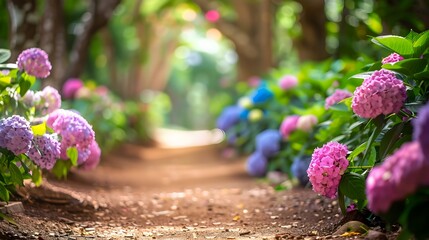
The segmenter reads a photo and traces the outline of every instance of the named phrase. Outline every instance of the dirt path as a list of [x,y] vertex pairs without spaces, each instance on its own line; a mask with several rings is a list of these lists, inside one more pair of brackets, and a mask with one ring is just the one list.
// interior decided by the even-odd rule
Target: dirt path
[[37,188],[30,196],[30,200],[24,201],[25,213],[14,216],[19,226],[1,222],[0,227],[0,239],[165,239],[299,239],[332,238],[330,234],[340,219],[337,203],[320,197],[308,189],[298,189],[277,192],[265,183],[248,176],[245,171],[245,158],[225,159],[220,156],[220,145],[178,149],[144,148],[132,145],[125,145],[104,159],[100,167],[91,172],[74,172],[67,181],[47,180],[47,187],[66,194],[82,202],[73,201],[65,202],[55,195],[51,196]]

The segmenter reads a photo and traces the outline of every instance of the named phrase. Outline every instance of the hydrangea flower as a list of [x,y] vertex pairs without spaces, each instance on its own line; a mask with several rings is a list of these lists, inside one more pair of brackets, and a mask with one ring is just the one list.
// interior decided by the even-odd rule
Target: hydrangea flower
[[382,59],[382,64],[392,63],[390,64],[392,64],[402,60],[404,60],[404,58],[398,54],[397,53],[393,53],[388,56]]
[[25,50],[18,56],[17,63],[19,70],[23,70],[29,74],[38,78],[44,78],[48,77],[52,68],[51,64],[49,61],[48,56],[46,52],[38,48],[32,48]]
[[238,105],[243,108],[248,109],[252,107],[253,105],[252,100],[248,97],[241,97],[238,101]]
[[46,124],[51,128],[58,134],[61,136],[61,159],[67,159],[66,150],[70,147],[76,147],[78,151],[79,155],[79,160],[82,164],[88,157],[90,153],[89,149],[91,145],[94,140],[95,136],[94,132],[89,124],[83,117],[76,113],[72,111],[68,110],[58,109],[49,115]]
[[28,107],[33,107],[40,103],[41,99],[41,95],[31,90],[28,90],[22,98],[21,96],[21,101]]
[[89,150],[90,152],[89,157],[88,155],[86,162],[85,160],[81,166],[80,164],[80,168],[86,170],[91,170],[98,166],[100,159],[101,151],[96,141],[94,140],[90,146]]
[[30,128],[30,123],[26,119],[22,117],[17,115],[13,115],[13,116],[0,120],[0,147],[5,148],[11,151],[16,155],[23,154],[27,152],[30,148],[32,139],[33,139],[33,134]]
[[224,108],[222,112],[218,118],[216,124],[217,128],[222,129],[220,130],[226,131],[232,127],[240,121],[240,115],[243,110],[241,107],[235,106],[229,106],[225,108]]
[[274,95],[271,90],[264,86],[262,87],[260,87],[254,91],[251,95],[251,99],[254,104],[261,104],[266,102],[274,97]]
[[399,112],[405,102],[406,96],[406,88],[403,82],[396,78],[395,74],[391,71],[381,69],[383,70],[376,71],[369,77],[365,79],[362,85],[355,90],[352,105],[353,112],[361,117],[366,118],[374,118],[381,114],[386,115]]
[[82,80],[75,78],[70,78],[72,79],[68,79],[64,84],[62,89],[62,93],[65,99],[71,99],[75,98],[75,96],[78,90],[84,86]]
[[310,115],[306,115],[299,117],[298,122],[297,120],[296,128],[305,132],[308,132],[312,130],[314,126],[318,123],[318,120],[316,116],[311,114]]
[[41,106],[36,106],[36,108],[41,110],[41,115],[45,115],[49,114],[58,109],[61,107],[61,97],[57,90],[55,88],[48,86],[46,86],[43,90],[39,92],[40,97],[42,101],[41,102]]
[[35,164],[39,166],[43,169],[47,169],[49,170],[53,168],[57,160],[60,156],[60,144],[53,136],[48,134],[45,134],[41,136],[34,136],[33,140],[33,144],[28,152],[28,156]]
[[333,105],[347,98],[352,96],[353,95],[349,92],[345,90],[337,89],[332,95],[326,98],[325,103],[325,109],[328,109]]
[[418,113],[417,118],[412,121],[413,127],[414,125],[413,138],[414,140],[419,142],[426,157],[427,161],[429,161],[429,108],[429,103],[427,104],[421,108]]
[[349,162],[346,157],[348,151],[346,145],[341,144],[337,142],[329,142],[321,148],[316,148],[313,153],[311,161],[309,167],[307,171],[309,179],[313,186],[313,190],[318,193],[329,198],[333,199],[337,197],[337,192],[341,177],[347,169]]
[[394,202],[404,199],[410,194],[414,192],[419,186],[429,184],[428,180],[429,164],[424,158],[422,148],[418,141],[405,144],[392,155],[385,160],[382,164],[376,167],[371,170],[366,181],[366,192],[368,200],[368,206],[370,210],[376,213],[386,213]]
[[213,23],[218,21],[220,17],[220,13],[216,10],[210,10],[206,12],[205,15],[206,20]]
[[297,123],[300,117],[297,115],[286,116],[285,118],[281,124],[280,129],[280,133],[284,139],[287,139],[292,132],[297,129]]
[[267,129],[257,135],[255,139],[256,145],[256,151],[261,152],[266,158],[273,156],[279,152],[280,148],[280,144],[281,136],[278,130],[271,129]]
[[249,111],[248,120],[252,122],[256,122],[262,119],[262,118],[264,114],[262,110],[260,109],[253,109]]
[[291,172],[294,177],[298,179],[298,181],[301,186],[305,186],[308,184],[309,180],[307,172],[307,170],[309,166],[311,161],[311,157],[307,156],[300,156],[302,157],[298,157],[294,158],[294,160],[291,166]]
[[252,155],[251,154],[247,160],[247,168],[246,166],[247,171],[251,176],[260,177],[264,176],[265,175],[267,171],[267,167],[268,163],[267,158],[260,152],[256,151]]
[[291,75],[284,75],[279,81],[279,85],[283,90],[287,90],[293,88],[298,84],[298,80],[295,76]]

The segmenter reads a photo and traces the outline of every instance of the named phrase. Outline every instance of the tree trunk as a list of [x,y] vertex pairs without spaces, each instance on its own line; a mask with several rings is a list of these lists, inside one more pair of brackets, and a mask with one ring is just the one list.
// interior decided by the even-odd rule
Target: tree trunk
[[37,31],[38,17],[36,11],[36,0],[8,0],[7,5],[9,13],[10,24],[9,29],[9,47],[11,51],[11,61],[16,61],[19,54],[25,49],[37,46],[38,36]]

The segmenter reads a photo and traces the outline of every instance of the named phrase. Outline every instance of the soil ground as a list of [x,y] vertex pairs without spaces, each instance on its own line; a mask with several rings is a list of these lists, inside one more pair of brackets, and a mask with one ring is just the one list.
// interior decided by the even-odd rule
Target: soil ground
[[4,221],[0,222],[0,239],[238,239],[328,239],[337,237],[332,235],[341,218],[336,201],[317,196],[311,189],[297,188],[284,191],[276,191],[268,183],[248,176],[245,170],[245,157],[222,158],[222,146],[217,145],[172,149],[136,146],[128,144],[121,147],[102,159],[101,165],[93,171],[73,171],[69,176],[67,181],[60,181],[49,177],[41,188],[28,185],[21,193],[25,210],[23,214],[12,215],[17,225]]

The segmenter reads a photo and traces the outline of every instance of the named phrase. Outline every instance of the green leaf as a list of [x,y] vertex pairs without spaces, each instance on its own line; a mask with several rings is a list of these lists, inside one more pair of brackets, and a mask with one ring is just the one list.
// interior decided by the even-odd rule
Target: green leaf
[[[32,173],[31,177],[32,181],[36,186],[40,186],[42,183],[42,173],[40,169],[38,168],[34,168],[32,169]],[[60,159],[59,161],[61,161]]]
[[365,200],[366,199],[365,188],[365,177],[357,173],[349,172],[343,175],[340,182],[339,188],[340,190],[343,194],[351,199],[361,200]]
[[0,219],[2,219],[6,221],[11,224],[16,225],[14,226],[18,226],[18,225],[13,218],[1,212],[0,213]]
[[73,166],[77,166],[78,156],[78,151],[76,147],[69,147],[66,152],[66,153],[70,160]]
[[9,166],[10,176],[11,174],[11,180],[14,181],[12,182],[21,186],[23,185],[23,178],[22,174],[20,170],[15,164],[16,163],[11,163]]
[[411,75],[422,72],[425,68],[427,65],[427,60],[418,58],[408,58],[410,59],[405,59],[401,61],[392,64],[388,63],[382,65],[382,68],[390,70],[407,75]]
[[26,92],[30,89],[31,85],[32,85],[30,81],[24,80],[19,82],[20,90],[20,95],[23,96],[24,96]]
[[420,57],[420,55],[422,55],[429,46],[429,31],[425,31],[419,35],[419,37],[413,44],[414,49],[416,57]]
[[346,213],[345,198],[345,197],[341,189],[339,187],[338,192],[338,201],[340,208],[341,211],[344,216]]
[[429,200],[425,200],[427,201],[422,201],[417,204],[414,204],[409,211],[409,212],[406,225],[409,230],[416,238],[417,239],[428,239],[429,235],[427,217],[429,213]]
[[414,52],[413,45],[412,41],[400,36],[390,35],[386,35],[384,36],[376,37],[371,40],[374,43],[395,52],[404,57],[408,57],[412,56]]
[[356,157],[366,149],[367,142],[365,142],[363,143],[356,148],[349,154],[348,158],[349,160],[353,160]]
[[52,170],[51,171],[56,177],[61,179],[62,178],[66,178],[68,172],[72,166],[72,164],[70,160],[57,160]]
[[419,34],[415,32],[412,30],[411,29],[409,33],[405,38],[407,39],[413,42],[413,43],[419,38]]
[[394,146],[398,139],[401,134],[404,127],[404,123],[402,121],[402,123],[395,125],[391,128],[384,134],[383,138],[380,143],[379,153],[380,157],[380,159],[384,159],[386,156],[392,152]]
[[6,49],[0,49],[0,63],[4,63],[5,62],[10,58],[11,54],[10,50]]
[[4,184],[0,182],[0,199],[6,202],[10,201],[9,200],[9,190],[3,185]]

